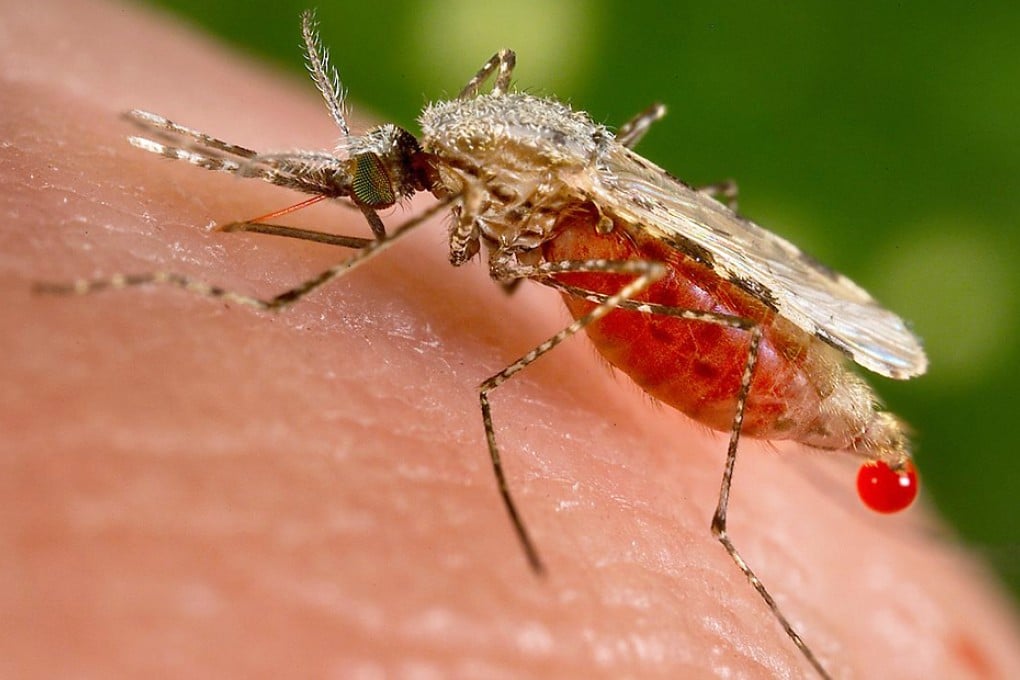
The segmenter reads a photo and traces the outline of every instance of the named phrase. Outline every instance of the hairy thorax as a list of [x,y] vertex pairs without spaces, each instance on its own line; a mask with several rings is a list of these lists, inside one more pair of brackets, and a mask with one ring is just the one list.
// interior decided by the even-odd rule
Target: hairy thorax
[[613,137],[603,126],[593,123],[589,117],[556,101],[537,98],[523,93],[481,95],[472,99],[440,102],[427,107],[420,117],[423,150],[441,160],[437,163],[442,185],[451,193],[464,193],[463,212],[474,220],[481,237],[494,249],[518,252],[535,248],[551,237],[558,216],[574,204],[586,198],[582,188]]

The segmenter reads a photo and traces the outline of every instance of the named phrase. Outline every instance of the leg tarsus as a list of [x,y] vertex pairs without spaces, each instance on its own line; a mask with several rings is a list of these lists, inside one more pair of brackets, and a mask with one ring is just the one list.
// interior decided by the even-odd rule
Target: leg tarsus
[[466,99],[477,95],[480,88],[493,72],[497,71],[496,79],[492,90],[492,94],[504,94],[509,87],[510,80],[516,61],[516,54],[510,49],[501,49],[486,62],[464,87],[458,95],[458,99]]
[[765,603],[786,634],[821,677],[827,679],[831,677],[824,667],[784,615],[767,589],[741,555],[729,537],[727,529],[727,516],[732,480],[746,405],[763,335],[762,326],[755,325],[751,330],[751,341],[741,380],[741,385],[738,395],[736,409],[727,452],[727,456],[716,509],[711,524],[711,531],[723,546],[727,553]]
[[633,117],[625,123],[617,130],[616,137],[617,142],[628,148],[634,148],[647,132],[653,124],[665,116],[666,112],[666,106],[660,103],[655,103]]
[[634,274],[635,278],[587,314],[538,345],[502,370],[484,381],[478,389],[487,444],[493,469],[504,505],[532,570],[540,576],[544,571],[544,565],[519,513],[506,481],[492,418],[488,394],[543,355],[570,337],[616,308],[620,301],[637,296],[653,282],[665,274],[665,268],[661,263],[637,260],[618,262],[590,261],[572,261],[523,266],[506,258],[494,257],[490,264],[490,270],[496,280],[506,284],[525,278],[540,278],[554,273],[592,271]]
[[517,509],[509,490],[495,437],[494,427],[492,423],[491,408],[488,398],[488,392],[495,388],[499,384],[494,382],[495,375],[480,386],[479,395],[484,427],[485,428],[491,462],[499,491],[515,532],[524,551],[530,567],[537,576],[543,576],[547,571]]
[[79,280],[68,283],[37,283],[33,285],[33,291],[46,294],[81,295],[108,289],[117,289],[145,285],[168,285],[207,297],[230,301],[259,309],[277,311],[289,306],[323,285],[348,273],[390,247],[408,233],[458,198],[451,195],[403,223],[389,236],[381,240],[373,240],[340,263],[272,298],[264,299],[224,289],[172,272],[159,272],[136,275],[119,274],[105,279],[89,280]]

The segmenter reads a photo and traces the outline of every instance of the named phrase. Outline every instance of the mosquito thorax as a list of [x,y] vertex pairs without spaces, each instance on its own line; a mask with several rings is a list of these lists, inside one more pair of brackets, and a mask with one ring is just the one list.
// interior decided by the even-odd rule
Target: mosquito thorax
[[424,149],[441,157],[469,156],[480,165],[499,167],[518,161],[533,164],[535,168],[544,171],[566,165],[588,166],[613,137],[606,128],[593,122],[586,113],[575,111],[563,103],[518,92],[483,94],[473,98],[435,102],[427,107],[419,117]]
[[446,189],[464,192],[464,198],[450,236],[450,262],[457,267],[478,254],[482,242],[495,252],[527,252],[553,237],[558,219],[589,199],[577,187],[587,183],[578,179],[596,169],[598,161],[613,138],[606,128],[593,122],[589,116],[557,101],[517,92],[496,91],[467,98],[436,102],[426,107],[419,118],[422,149],[434,158]]

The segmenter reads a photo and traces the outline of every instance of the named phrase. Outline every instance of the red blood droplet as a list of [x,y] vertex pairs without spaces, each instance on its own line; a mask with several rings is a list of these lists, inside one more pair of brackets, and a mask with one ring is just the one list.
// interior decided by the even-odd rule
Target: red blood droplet
[[857,479],[857,489],[862,502],[873,510],[880,513],[894,513],[905,509],[915,500],[919,490],[916,470],[912,462],[907,461],[901,470],[894,470],[884,461],[873,461],[861,466]]

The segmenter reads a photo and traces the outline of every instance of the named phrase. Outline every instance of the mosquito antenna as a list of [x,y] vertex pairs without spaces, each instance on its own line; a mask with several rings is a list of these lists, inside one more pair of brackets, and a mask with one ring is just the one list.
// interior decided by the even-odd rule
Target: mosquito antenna
[[302,33],[306,54],[307,68],[323,97],[330,114],[345,138],[350,134],[344,108],[345,95],[337,71],[330,64],[328,50],[321,45],[314,9],[302,12]]

